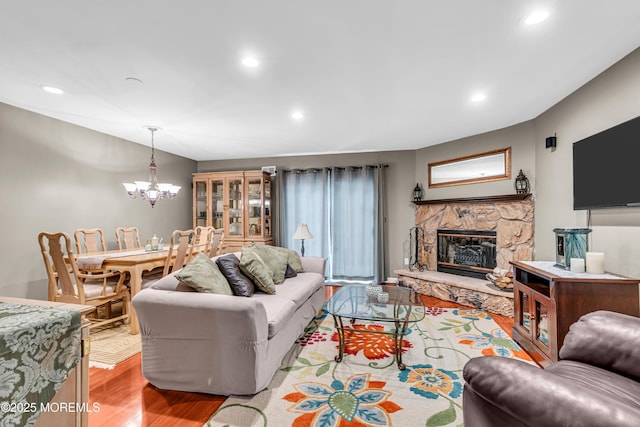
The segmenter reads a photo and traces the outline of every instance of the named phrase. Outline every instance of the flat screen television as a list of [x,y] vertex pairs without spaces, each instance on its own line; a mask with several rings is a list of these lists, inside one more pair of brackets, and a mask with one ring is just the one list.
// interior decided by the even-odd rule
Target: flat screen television
[[629,121],[586,138],[573,144],[573,186],[574,210],[580,210],[619,207],[640,207],[640,116]]

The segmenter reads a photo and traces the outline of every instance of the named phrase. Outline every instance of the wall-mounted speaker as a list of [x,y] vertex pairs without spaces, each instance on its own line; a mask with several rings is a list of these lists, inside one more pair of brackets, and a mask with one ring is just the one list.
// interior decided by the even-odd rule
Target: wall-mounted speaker
[[551,137],[547,137],[545,141],[545,147],[548,148],[555,148],[557,143],[557,139],[556,136],[549,136]]

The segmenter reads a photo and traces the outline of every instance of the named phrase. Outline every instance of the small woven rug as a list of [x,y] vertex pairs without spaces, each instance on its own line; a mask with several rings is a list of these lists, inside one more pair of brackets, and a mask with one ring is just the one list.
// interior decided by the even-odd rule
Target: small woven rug
[[113,369],[116,365],[138,353],[141,351],[141,343],[140,334],[131,335],[129,325],[122,322],[115,322],[111,325],[107,325],[92,329],[90,333],[91,342],[90,347],[89,362],[89,366],[104,369]]
[[[337,338],[331,317],[323,310],[307,328],[305,335],[294,345],[268,388],[253,396],[230,396],[204,426],[361,426],[365,425],[386,426],[462,426],[462,368],[470,358],[494,355],[510,358],[516,358],[533,363],[523,350],[494,322],[488,313],[476,309],[428,308],[425,319],[412,325],[403,343],[403,361],[406,365],[404,372],[398,369],[393,349],[393,338],[386,335],[366,333],[355,331],[348,333],[343,361],[337,364],[334,359],[337,353]],[[382,325],[359,321],[352,326],[357,329],[380,331]]]

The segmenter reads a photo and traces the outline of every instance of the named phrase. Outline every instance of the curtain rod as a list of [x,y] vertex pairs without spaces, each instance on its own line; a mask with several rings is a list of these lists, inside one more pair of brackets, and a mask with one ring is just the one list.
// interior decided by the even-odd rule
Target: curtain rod
[[355,168],[359,168],[368,167],[375,168],[379,167],[388,168],[390,164],[378,164],[376,165],[361,165],[339,166],[335,166],[319,167],[321,168],[315,167],[304,168],[286,169],[282,169],[279,171],[285,173],[290,172],[294,172],[309,171],[318,172],[327,169],[338,169]]

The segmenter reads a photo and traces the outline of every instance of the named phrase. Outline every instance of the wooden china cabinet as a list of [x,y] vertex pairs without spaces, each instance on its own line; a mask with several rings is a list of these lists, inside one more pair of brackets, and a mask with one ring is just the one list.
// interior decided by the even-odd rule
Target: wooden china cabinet
[[258,170],[250,171],[212,172],[193,174],[193,226],[212,226],[217,229],[222,227],[225,232],[224,244],[225,252],[240,251],[242,247],[249,246],[254,242],[273,245],[272,228],[271,177],[269,173]]
[[534,360],[544,367],[558,360],[558,354],[571,325],[583,315],[598,310],[607,310],[640,317],[639,288],[639,280],[627,278],[608,273],[602,274],[575,273],[555,267],[553,262],[535,261],[512,262],[514,277],[514,324],[512,332],[513,338],[531,355]]

